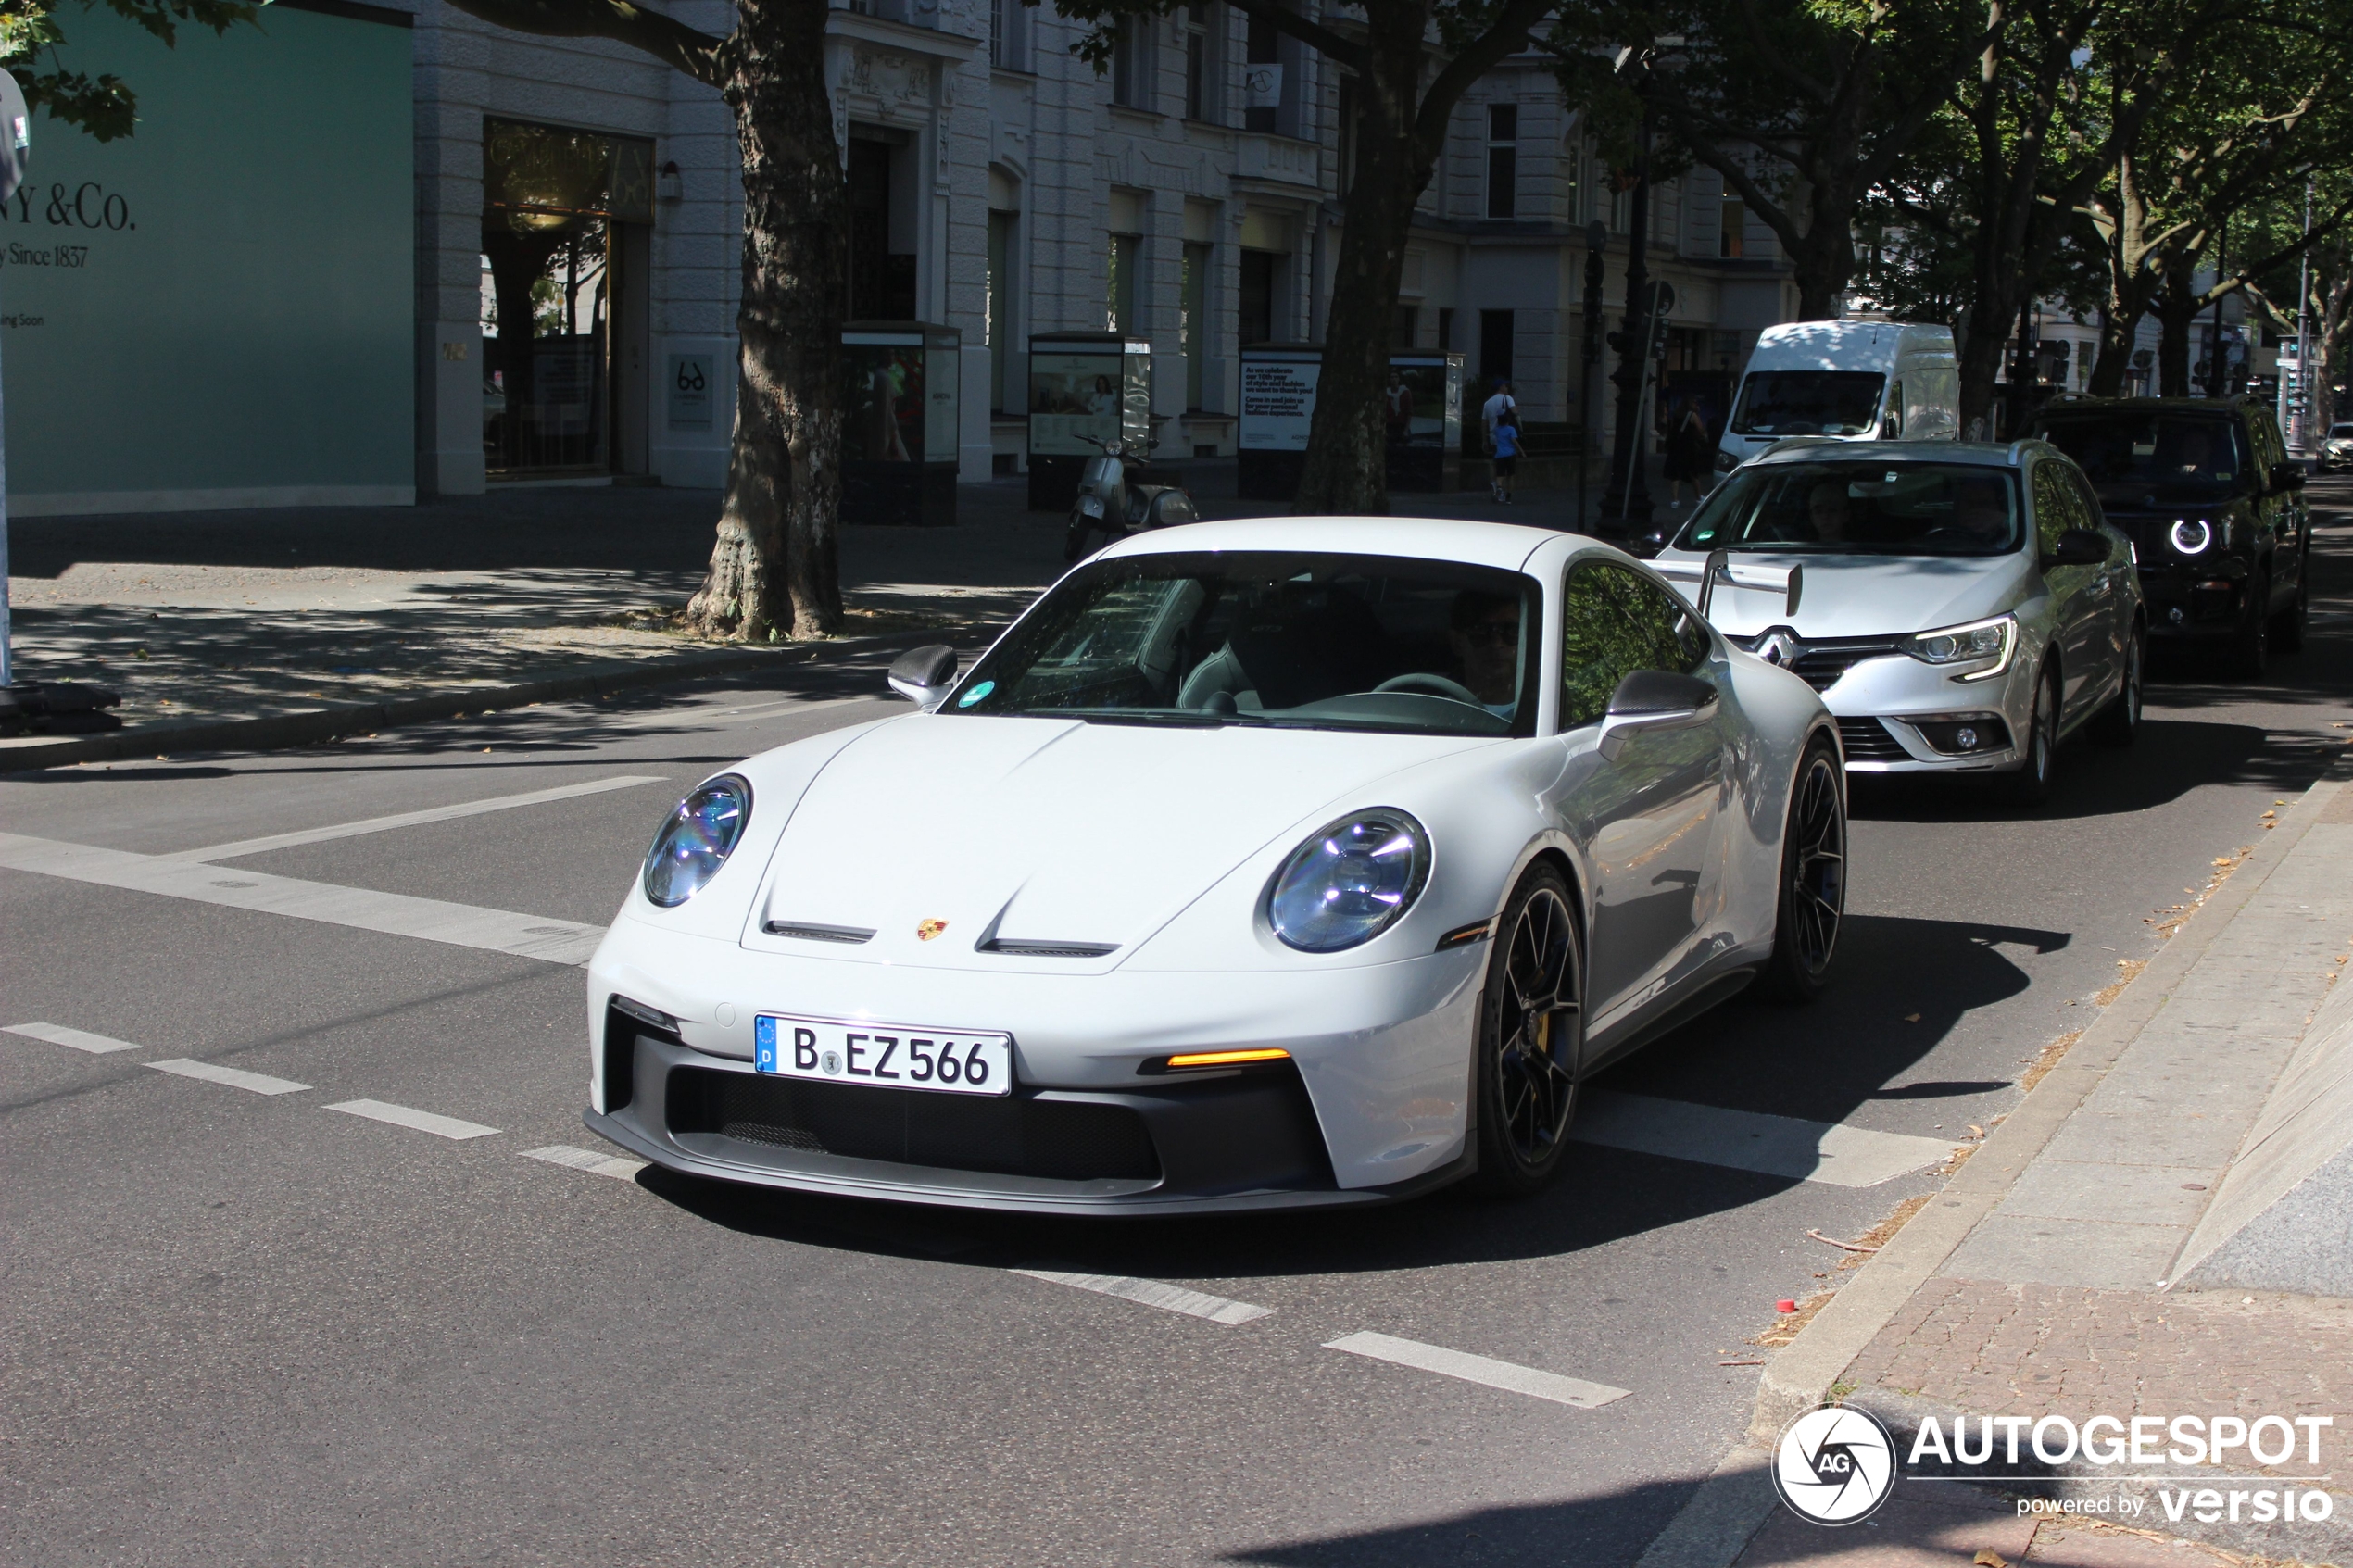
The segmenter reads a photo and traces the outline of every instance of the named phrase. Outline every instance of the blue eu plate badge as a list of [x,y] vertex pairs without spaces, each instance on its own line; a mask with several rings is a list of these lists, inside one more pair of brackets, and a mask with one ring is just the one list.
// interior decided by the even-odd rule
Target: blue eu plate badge
[[770,1016],[759,1016],[755,1022],[755,1067],[759,1073],[776,1073],[780,1069],[777,1052],[777,1019]]

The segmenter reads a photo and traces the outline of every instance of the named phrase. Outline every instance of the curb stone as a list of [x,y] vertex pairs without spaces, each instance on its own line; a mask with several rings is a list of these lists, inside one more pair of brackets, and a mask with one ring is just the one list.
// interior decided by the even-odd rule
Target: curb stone
[[569,666],[560,674],[481,686],[430,691],[419,696],[360,703],[331,703],[289,713],[167,721],[71,736],[0,740],[0,772],[31,771],[86,761],[115,760],[177,752],[272,750],[463,714],[509,709],[541,702],[586,698],[736,671],[815,662],[827,653],[855,654],[941,641],[955,643],[996,629],[978,621],[900,633],[773,647],[722,648],[630,659],[607,659]]

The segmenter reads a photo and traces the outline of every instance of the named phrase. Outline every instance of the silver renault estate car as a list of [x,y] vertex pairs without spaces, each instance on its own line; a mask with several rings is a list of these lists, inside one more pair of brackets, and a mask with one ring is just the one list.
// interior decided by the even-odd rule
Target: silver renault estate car
[[1730,641],[1806,678],[1838,720],[1848,770],[1856,773],[1994,773],[2024,803],[2047,797],[2060,741],[2081,729],[2106,745],[2131,745],[2141,717],[2146,621],[2130,538],[2108,523],[2083,472],[2056,446],[2029,439],[2006,445],[1944,442],[1848,444],[1784,440],[1727,478],[1654,562]]

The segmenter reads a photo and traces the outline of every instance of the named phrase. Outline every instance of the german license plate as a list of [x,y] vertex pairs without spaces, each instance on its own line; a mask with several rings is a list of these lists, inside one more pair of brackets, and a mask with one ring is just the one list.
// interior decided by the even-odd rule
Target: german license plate
[[1013,1085],[1012,1047],[1009,1035],[760,1013],[755,1020],[755,1068],[761,1073],[837,1083],[991,1096],[1009,1094]]

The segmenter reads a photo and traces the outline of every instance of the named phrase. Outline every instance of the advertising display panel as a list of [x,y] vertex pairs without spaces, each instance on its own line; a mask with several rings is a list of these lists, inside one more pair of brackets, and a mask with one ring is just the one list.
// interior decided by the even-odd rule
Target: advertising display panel
[[1289,500],[1297,491],[1314,413],[1322,366],[1322,347],[1315,345],[1265,344],[1243,346],[1240,355],[1240,405],[1238,430],[1237,495],[1246,499]]
[[1114,332],[1038,333],[1028,343],[1027,440],[1030,508],[1063,511],[1075,503],[1079,476],[1087,460],[1101,456],[1107,444],[1122,441],[1133,459],[1148,459],[1153,445],[1151,344]]
[[847,325],[842,335],[844,394],[842,520],[848,524],[945,525],[955,521],[960,336],[956,330],[918,323],[861,322]]
[[1391,356],[1382,402],[1389,488],[1395,491],[1428,492],[1454,488],[1462,441],[1463,355],[1445,353],[1402,353]]

